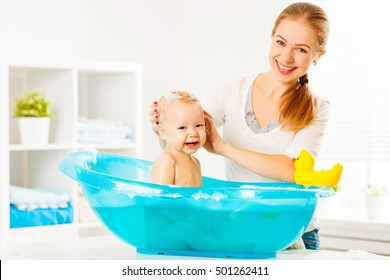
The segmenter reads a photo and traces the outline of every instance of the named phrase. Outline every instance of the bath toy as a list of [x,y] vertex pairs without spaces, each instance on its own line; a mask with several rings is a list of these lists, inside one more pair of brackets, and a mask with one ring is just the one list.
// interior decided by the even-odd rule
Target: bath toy
[[152,184],[149,180],[149,171],[153,162],[114,154],[89,151],[75,151],[64,155],[59,162],[59,169],[68,176],[79,182],[86,199],[103,224],[117,237],[136,248],[137,253],[177,255],[229,258],[274,258],[279,251],[288,247],[303,234],[315,210],[318,198],[334,195],[333,189],[315,187],[306,189],[299,185],[281,182],[269,183],[230,182],[204,176],[202,188],[184,188]]
[[295,169],[294,176],[294,180],[296,184],[307,186],[318,186],[335,187],[340,179],[343,168],[343,166],[338,163],[334,165],[332,169],[320,171],[314,171],[315,160],[309,152],[303,149],[296,160],[293,159]]

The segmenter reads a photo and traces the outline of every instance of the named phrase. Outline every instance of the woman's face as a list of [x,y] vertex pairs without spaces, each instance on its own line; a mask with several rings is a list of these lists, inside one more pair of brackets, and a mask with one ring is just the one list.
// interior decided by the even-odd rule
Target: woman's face
[[300,77],[304,75],[308,70],[313,61],[317,61],[321,57],[324,52],[317,52],[317,45],[316,34],[303,20],[289,20],[285,19],[280,22],[272,38],[272,42],[269,54],[269,58],[272,72],[277,80],[283,83],[292,84],[296,83]]

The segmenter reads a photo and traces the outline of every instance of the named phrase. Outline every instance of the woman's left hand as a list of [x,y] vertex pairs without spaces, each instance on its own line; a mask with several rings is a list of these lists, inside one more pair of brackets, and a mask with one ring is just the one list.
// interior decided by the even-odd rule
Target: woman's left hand
[[219,134],[214,124],[212,117],[208,112],[204,111],[204,115],[205,119],[207,136],[206,142],[203,147],[210,153],[221,154],[225,143]]

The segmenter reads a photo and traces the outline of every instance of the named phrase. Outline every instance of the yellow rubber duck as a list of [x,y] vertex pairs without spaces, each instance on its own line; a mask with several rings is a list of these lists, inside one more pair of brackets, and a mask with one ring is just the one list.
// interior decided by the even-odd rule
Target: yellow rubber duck
[[315,160],[309,152],[305,150],[302,150],[299,155],[297,159],[293,159],[293,163],[295,168],[294,177],[295,183],[305,186],[316,186],[335,187],[339,181],[342,173],[343,167],[342,165],[338,163],[334,165],[332,169],[320,171],[314,171]]

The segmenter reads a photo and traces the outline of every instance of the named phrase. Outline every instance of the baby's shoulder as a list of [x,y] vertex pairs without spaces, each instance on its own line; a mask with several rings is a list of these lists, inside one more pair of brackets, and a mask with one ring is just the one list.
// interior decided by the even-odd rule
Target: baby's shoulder
[[157,157],[154,162],[156,165],[156,163],[170,165],[174,165],[176,161],[175,157],[170,153],[166,151],[164,151],[164,152],[157,156]]
[[192,155],[192,158],[195,163],[199,166],[200,164],[200,162],[198,158]]

